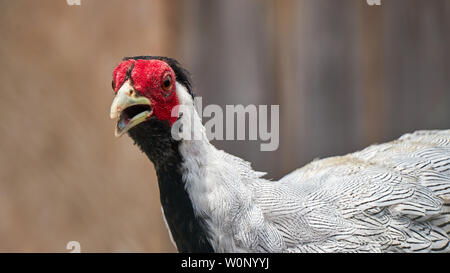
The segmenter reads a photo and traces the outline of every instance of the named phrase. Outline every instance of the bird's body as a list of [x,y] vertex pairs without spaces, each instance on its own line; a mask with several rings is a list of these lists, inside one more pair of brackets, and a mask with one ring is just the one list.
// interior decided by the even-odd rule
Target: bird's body
[[[184,126],[199,136],[193,139],[174,139],[172,131],[173,120],[156,113],[128,129],[129,135],[154,164],[158,178],[163,211],[173,239],[180,252],[414,252],[418,251],[435,252],[449,252],[450,216],[450,130],[440,131],[419,131],[388,143],[371,146],[359,152],[315,161],[289,174],[278,181],[271,181],[263,178],[264,174],[253,170],[248,162],[217,149],[208,141],[203,125],[199,122],[193,122],[194,126]],[[176,116],[180,123],[200,120],[194,106],[191,86],[178,80],[186,76],[174,60],[159,58],[172,69],[177,80],[168,98],[175,98],[177,104],[188,110]],[[155,57],[138,57],[122,68],[130,76],[116,77],[120,85],[115,89],[120,97],[131,87],[124,84],[130,78],[130,86],[139,80],[139,70],[134,74],[132,66],[144,66],[143,62],[150,62],[154,66]],[[151,110],[161,101],[148,95]],[[140,95],[146,92],[136,89]]]

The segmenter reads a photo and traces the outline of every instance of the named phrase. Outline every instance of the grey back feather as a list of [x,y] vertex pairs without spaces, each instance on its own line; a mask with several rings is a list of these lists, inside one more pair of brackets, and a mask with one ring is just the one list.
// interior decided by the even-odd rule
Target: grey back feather
[[399,140],[383,144],[371,146],[361,151],[343,156],[317,160],[275,182],[257,178],[250,185],[253,195],[252,199],[257,209],[262,215],[264,228],[258,230],[252,247],[259,251],[314,252],[449,252],[450,216],[450,130],[444,131],[420,131],[402,136]]

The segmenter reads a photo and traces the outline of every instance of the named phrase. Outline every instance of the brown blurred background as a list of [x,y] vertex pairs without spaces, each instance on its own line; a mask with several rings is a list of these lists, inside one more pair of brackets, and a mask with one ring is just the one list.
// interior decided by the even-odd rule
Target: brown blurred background
[[280,147],[275,152],[260,152],[258,141],[215,141],[216,146],[252,162],[255,169],[268,171],[268,177],[276,179],[316,158],[353,152],[375,142],[387,141],[417,129],[450,128],[450,0],[382,0],[382,6],[368,6],[365,0],[252,1],[248,0],[207,1],[81,0],[81,6],[68,6],[65,0],[28,1],[24,0],[0,0],[0,252],[66,252],[67,241],[80,241],[82,252],[174,252],[161,216],[158,190],[153,166],[128,137],[114,139],[113,122],[109,118],[109,109],[112,99],[111,72],[124,55],[165,55],[175,57],[193,73],[197,95],[203,96],[203,104],[280,104]]

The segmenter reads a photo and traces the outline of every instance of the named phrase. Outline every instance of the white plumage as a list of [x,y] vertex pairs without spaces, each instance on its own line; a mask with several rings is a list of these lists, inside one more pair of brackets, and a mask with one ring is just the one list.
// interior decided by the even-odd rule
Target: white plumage
[[[392,142],[371,146],[359,152],[315,161],[289,174],[278,181],[270,181],[261,177],[265,174],[252,170],[248,162],[219,150],[209,143],[200,122],[194,122],[199,126],[190,128],[203,136],[201,140],[182,140],[179,150],[184,159],[182,174],[186,190],[190,196],[195,214],[204,220],[209,230],[209,241],[216,252],[413,252],[422,251],[449,252],[450,214],[450,130],[440,131],[420,131],[406,135]],[[182,120],[200,119],[193,106],[193,101],[183,85],[177,83],[177,93],[181,104],[192,108],[191,114],[183,114]]]

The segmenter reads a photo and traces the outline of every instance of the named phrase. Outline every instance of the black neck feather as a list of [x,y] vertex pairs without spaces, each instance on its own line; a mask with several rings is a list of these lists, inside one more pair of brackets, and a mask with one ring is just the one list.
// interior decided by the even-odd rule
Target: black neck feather
[[158,178],[158,182],[160,191],[160,198],[166,219],[179,252],[214,252],[207,239],[207,233],[201,219],[195,216],[190,198],[184,187],[182,179],[181,167],[182,159],[178,149],[179,143],[172,138],[170,134],[170,128],[167,122],[160,121],[156,118],[152,118],[147,121],[140,124],[129,131],[129,135],[154,164]]

